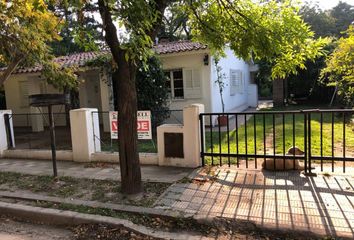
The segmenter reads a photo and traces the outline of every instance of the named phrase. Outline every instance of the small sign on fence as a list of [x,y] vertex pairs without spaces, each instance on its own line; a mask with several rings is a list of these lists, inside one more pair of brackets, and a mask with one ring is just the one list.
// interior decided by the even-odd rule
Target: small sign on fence
[[[137,114],[137,125],[138,139],[152,139],[151,122],[151,112],[149,111],[138,111]],[[118,139],[118,112],[114,111],[110,111],[109,117],[110,119],[110,125],[111,139]]]

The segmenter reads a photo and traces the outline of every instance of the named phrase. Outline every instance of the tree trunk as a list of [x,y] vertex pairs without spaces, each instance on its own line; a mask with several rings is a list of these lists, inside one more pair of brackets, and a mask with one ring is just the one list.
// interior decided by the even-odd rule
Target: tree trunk
[[18,56],[14,61],[9,64],[4,72],[0,76],[0,86],[4,84],[4,83],[11,75],[15,70],[16,68],[20,63],[23,59],[23,58],[22,54],[21,56]]
[[117,81],[118,89],[118,127],[119,149],[119,154],[121,174],[122,193],[135,194],[142,191],[141,176],[139,157],[137,147],[137,98],[135,81],[136,71],[136,67],[125,60],[124,55],[122,51],[118,64],[117,74],[113,74],[115,77],[114,81]]
[[[118,129],[120,165],[121,169],[121,175],[122,193],[133,194],[141,192],[142,188],[139,156],[137,146],[137,97],[135,81],[136,73],[136,66],[129,61],[125,59],[125,52],[121,46],[117,34],[117,30],[114,24],[109,4],[104,0],[98,0],[99,11],[102,18],[103,26],[106,34],[105,37],[106,42],[110,48],[113,57],[118,66],[118,68],[112,76],[114,83],[117,88],[118,104]],[[168,1],[164,0],[157,0],[152,2],[152,5],[158,14],[158,18],[153,24],[151,31],[147,34],[151,39],[155,38],[162,20],[162,16],[165,8]]]

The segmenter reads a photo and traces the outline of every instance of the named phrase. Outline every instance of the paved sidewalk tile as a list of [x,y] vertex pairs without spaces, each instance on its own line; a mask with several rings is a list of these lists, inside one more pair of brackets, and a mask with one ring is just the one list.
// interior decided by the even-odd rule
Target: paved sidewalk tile
[[[266,227],[304,231],[311,231],[318,234],[345,237],[354,240],[354,175],[335,175],[327,177],[322,175],[315,177],[306,177],[296,172],[270,172],[254,170],[248,170],[222,167],[217,169],[217,179],[203,182],[195,181],[189,184],[175,184],[170,187],[165,195],[168,199],[161,199],[155,207],[160,207],[192,213],[197,217],[222,217],[252,221],[262,227]],[[196,177],[200,179],[205,179],[205,174],[202,170]]]
[[[67,176],[81,178],[87,178],[103,180],[105,179],[114,180],[120,180],[120,169],[118,164],[111,165],[107,168],[91,167],[84,163],[78,163],[62,161],[57,162],[59,176]],[[0,159],[0,172],[13,172],[37,175],[52,175],[52,162],[47,160],[7,159]],[[172,183],[181,179],[189,175],[192,171],[192,169],[171,167],[147,166],[141,166],[142,177],[143,181],[159,182]]]

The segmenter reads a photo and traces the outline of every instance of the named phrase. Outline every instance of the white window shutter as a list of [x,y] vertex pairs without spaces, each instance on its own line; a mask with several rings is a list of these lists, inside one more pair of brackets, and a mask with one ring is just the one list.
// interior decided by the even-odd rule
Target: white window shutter
[[184,88],[185,97],[186,99],[190,99],[201,98],[201,73],[200,69],[184,69],[183,72],[183,76],[185,84],[185,90]]
[[201,73],[199,69],[194,69],[193,72],[193,88],[199,88],[200,90],[201,86]]
[[193,70],[191,69],[186,69],[184,72],[184,76],[186,89],[192,89],[193,87]]
[[230,95],[233,96],[237,93],[242,93],[243,91],[243,90],[242,71],[238,70],[230,69]]
[[28,86],[28,82],[26,81],[20,81],[19,84],[19,89],[20,95],[19,93],[20,99],[21,108],[22,107],[28,107],[29,105],[29,101],[28,96],[29,98]]

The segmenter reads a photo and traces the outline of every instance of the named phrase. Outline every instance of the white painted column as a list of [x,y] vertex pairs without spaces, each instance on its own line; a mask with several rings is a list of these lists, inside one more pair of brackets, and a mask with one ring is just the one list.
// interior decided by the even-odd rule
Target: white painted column
[[[42,114],[39,108],[37,107],[30,107],[30,112],[32,115],[30,116],[32,131],[35,132],[40,132],[44,131],[44,123]],[[29,95],[40,94],[41,92],[41,90],[40,86],[41,82],[39,78],[37,77],[30,79],[28,83],[28,93]]]
[[200,131],[199,114],[204,112],[204,104],[191,104],[193,105],[186,106],[183,110],[183,120],[184,124],[183,129],[183,133],[184,157],[186,165],[185,167],[189,167],[194,168],[201,166],[201,160],[200,156],[201,146]]
[[10,120],[9,118],[10,124],[10,133],[12,136],[12,143],[14,147],[15,145],[14,135],[13,128],[13,122],[11,117],[12,111],[10,110],[4,110],[0,111],[0,157],[2,156],[3,152],[3,151],[8,149],[8,141],[7,143],[8,137],[6,129],[4,114],[9,114],[10,116]]
[[31,114],[30,118],[32,130],[32,132],[40,132],[44,131],[44,125],[43,116],[42,114],[37,107],[30,107],[30,112]]
[[[112,111],[114,110],[113,101],[113,94],[111,85],[110,85],[112,82],[109,75],[108,75],[105,70],[100,76],[100,86],[101,108],[103,112],[107,112]],[[110,132],[109,113],[103,113],[102,116],[103,131],[106,132]]]
[[70,113],[71,133],[73,156],[73,160],[77,162],[90,162],[93,153],[101,151],[101,145],[99,139],[100,135],[99,122],[98,114],[93,114],[93,112],[97,112],[99,109],[91,108],[80,108],[82,109],[71,110]]

